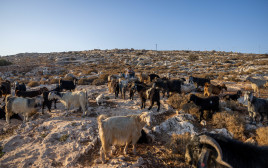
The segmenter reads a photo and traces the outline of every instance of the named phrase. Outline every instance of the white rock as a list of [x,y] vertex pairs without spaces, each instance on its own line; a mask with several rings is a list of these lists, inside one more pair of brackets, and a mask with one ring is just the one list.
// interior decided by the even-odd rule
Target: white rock
[[215,129],[209,133],[214,133],[221,134],[227,137],[232,138],[233,138],[233,134],[229,132],[226,128],[221,128],[223,129]]

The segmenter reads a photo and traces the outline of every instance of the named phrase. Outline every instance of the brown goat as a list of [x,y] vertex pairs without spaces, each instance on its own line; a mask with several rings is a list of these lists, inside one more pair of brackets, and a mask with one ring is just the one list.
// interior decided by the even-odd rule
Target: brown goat
[[224,88],[227,92],[227,88],[225,84],[220,85],[216,85],[216,86],[212,84],[206,83],[205,82],[204,91],[204,96],[210,96],[212,94],[219,95],[222,91]]

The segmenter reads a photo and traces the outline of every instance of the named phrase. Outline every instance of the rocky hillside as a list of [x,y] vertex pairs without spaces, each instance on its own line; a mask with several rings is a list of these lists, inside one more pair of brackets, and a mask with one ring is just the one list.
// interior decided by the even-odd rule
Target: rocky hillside
[[[238,102],[220,100],[220,112],[214,114],[212,118],[207,117],[206,121],[198,122],[198,111],[194,108],[187,109],[186,103],[190,94],[183,95],[175,94],[168,98],[161,98],[161,107],[158,113],[155,105],[150,112],[146,109],[140,110],[140,98],[135,94],[134,100],[114,99],[114,94],[108,92],[107,83],[107,75],[123,72],[128,65],[132,66],[136,73],[156,73],[163,77],[168,75],[174,78],[182,77],[186,78],[190,75],[211,78],[213,84],[226,83],[227,89],[222,95],[228,93],[234,93],[238,90],[251,90],[250,82],[245,82],[245,78],[249,75],[261,79],[268,79],[268,55],[207,51],[157,51],[126,49],[117,49],[113,50],[99,50],[53,53],[30,53],[20,54],[3,57],[14,64],[0,67],[0,77],[5,80],[24,82],[27,84],[27,90],[34,90],[46,86],[49,90],[55,88],[59,78],[69,79],[74,77],[78,78],[78,85],[76,90],[86,89],[89,96],[88,116],[82,118],[82,112],[73,108],[68,116],[64,107],[61,103],[57,103],[57,109],[53,108],[51,113],[45,108],[45,114],[41,114],[41,109],[30,117],[30,121],[26,123],[16,119],[11,119],[9,126],[4,119],[0,119],[0,167],[14,168],[21,167],[111,167],[189,167],[184,160],[185,147],[191,136],[203,132],[217,132],[239,140],[261,145],[268,145],[268,134],[267,117],[263,123],[259,122],[255,125],[250,124],[246,105],[242,100]],[[150,138],[150,144],[137,144],[137,155],[133,155],[130,147],[127,155],[123,155],[123,147],[118,147],[113,155],[107,163],[101,164],[99,157],[100,143],[96,118],[101,114],[105,114],[109,116],[116,116],[138,114],[147,110],[154,124],[144,127]],[[98,106],[95,99],[100,93],[104,94],[105,100],[104,104]],[[268,90],[264,87],[261,91],[261,97],[268,99]],[[203,96],[201,92],[195,92],[198,96]],[[3,98],[0,105],[4,105]]]

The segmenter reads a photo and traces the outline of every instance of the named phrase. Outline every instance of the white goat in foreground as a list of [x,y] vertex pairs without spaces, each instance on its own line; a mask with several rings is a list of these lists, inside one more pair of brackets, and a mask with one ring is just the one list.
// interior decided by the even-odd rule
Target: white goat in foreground
[[146,125],[150,125],[150,119],[149,114],[150,113],[147,112],[136,115],[120,116],[109,117],[108,119],[105,115],[100,115],[98,118],[99,134],[102,145],[102,146],[100,150],[100,154],[102,161],[103,162],[104,162],[108,155],[107,155],[112,145],[125,145],[124,152],[124,154],[127,154],[127,150],[128,146],[131,142],[133,146],[133,153],[136,154],[136,144],[140,137],[142,128]]
[[38,107],[41,107],[42,99],[41,97],[31,98],[16,97],[12,97],[10,94],[9,96],[7,96],[5,101],[6,105],[5,107],[6,117],[6,122],[9,123],[10,123],[10,115],[11,117],[13,113],[18,114],[20,114],[24,116],[23,122],[27,122],[29,118],[30,115],[35,113],[38,111]]
[[86,90],[81,90],[83,91],[78,91],[72,92],[68,91],[66,92],[58,92],[54,91],[49,93],[48,98],[50,100],[58,99],[60,102],[64,104],[64,105],[67,109],[67,115],[71,106],[78,107],[80,108],[81,107],[83,112],[83,116],[84,116],[88,113],[87,112],[88,96]]

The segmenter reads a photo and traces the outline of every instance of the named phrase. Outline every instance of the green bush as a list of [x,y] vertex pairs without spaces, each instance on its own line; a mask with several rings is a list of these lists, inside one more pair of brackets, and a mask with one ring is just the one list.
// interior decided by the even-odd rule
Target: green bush
[[191,54],[188,58],[189,61],[193,62],[199,60],[199,56]]
[[59,140],[60,142],[64,142],[68,139],[69,135],[67,134],[65,134],[61,136]]
[[0,66],[7,66],[12,64],[12,63],[4,59],[0,59]]
[[0,145],[0,158],[6,153],[2,151],[3,149],[2,145],[1,147]]

